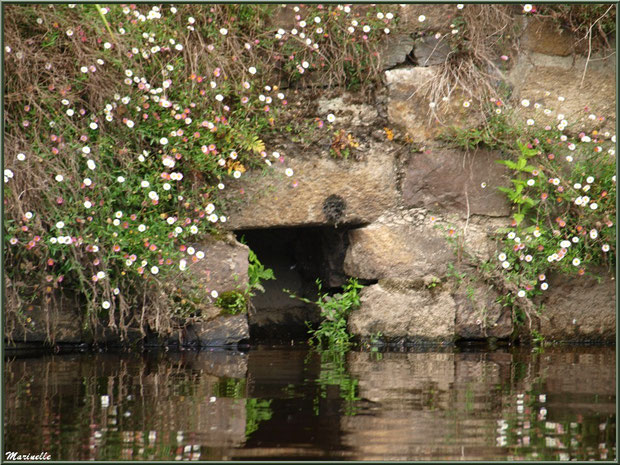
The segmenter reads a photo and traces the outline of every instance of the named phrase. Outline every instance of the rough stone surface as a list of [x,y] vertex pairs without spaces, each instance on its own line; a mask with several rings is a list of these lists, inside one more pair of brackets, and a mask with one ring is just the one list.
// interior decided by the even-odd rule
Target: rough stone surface
[[209,321],[193,324],[186,329],[186,336],[187,342],[192,342],[204,347],[219,346],[237,345],[240,341],[249,339],[249,327],[246,313],[241,315],[225,316],[223,315]]
[[385,70],[390,69],[398,65],[408,62],[408,57],[411,53],[415,42],[411,34],[407,34],[389,35],[384,43],[383,43],[379,52],[380,60],[380,69]]
[[469,153],[462,151],[438,147],[411,155],[404,167],[404,178],[402,187],[403,203],[409,207],[423,207],[433,211],[457,211],[461,213],[473,215],[506,216],[510,214],[510,207],[504,194],[498,191],[498,187],[506,185],[509,181],[504,166],[495,162],[501,158],[499,153],[486,150],[480,150]]
[[[557,115],[562,113],[570,124],[566,131],[575,134],[582,131],[589,132],[596,128],[601,132],[608,131],[615,135],[615,104],[616,94],[614,54],[606,59],[594,54],[588,63],[585,78],[582,85],[582,78],[587,61],[585,57],[565,57],[544,55],[539,53],[520,54],[515,65],[506,78],[513,87],[515,97],[541,103],[541,108],[537,111],[533,108],[522,109],[523,119],[531,117],[541,124],[557,124]],[[543,114],[543,109],[551,109],[552,113],[548,116]],[[588,119],[591,114],[596,116],[595,120]],[[558,101],[558,97],[565,97],[563,102]],[[604,122],[598,119],[604,117]]]
[[387,340],[403,339],[412,341],[421,340],[450,341],[454,339],[455,329],[455,303],[449,292],[445,291],[433,292],[425,289],[415,290],[397,287],[390,284],[380,282],[364,289],[361,293],[361,307],[352,313],[349,319],[348,328],[352,334],[362,337],[370,337],[380,332]]
[[523,50],[547,55],[566,56],[570,55],[575,52],[582,52],[585,45],[585,41],[578,42],[576,35],[569,31],[559,28],[554,23],[552,19],[536,17],[526,17],[527,23],[520,39],[520,45]]
[[605,275],[599,285],[594,278],[586,277],[568,277],[563,275],[551,277],[549,281],[549,288],[547,297],[544,301],[544,309],[541,316],[540,325],[540,332],[546,339],[554,341],[615,341],[616,319],[615,305],[616,301],[615,281],[611,276]]
[[[448,5],[435,4],[431,5],[417,4],[403,4],[399,6],[399,11],[398,15],[400,28],[409,32],[424,31],[436,31],[448,29],[458,10],[454,4]],[[426,16],[423,22],[418,21],[421,15]]]
[[[269,173],[259,172],[245,173],[241,179],[229,184],[229,192],[241,201],[229,209],[230,220],[226,224],[229,229],[245,229],[271,227],[352,223],[369,223],[387,209],[394,205],[397,199],[394,154],[394,148],[391,143],[383,143],[370,139],[360,144],[358,151],[365,156],[362,160],[336,160],[328,154],[329,148],[316,147],[309,153],[300,153],[301,148],[291,144],[275,148],[286,157],[288,166],[294,170],[294,176],[290,178],[283,175],[285,165],[275,166]],[[341,200],[338,218],[328,215],[326,200],[337,197]]]
[[[236,290],[245,290],[248,282],[248,247],[238,242],[232,234],[222,239],[208,238],[202,243],[191,244],[196,252],[203,251],[205,255],[203,259],[193,263],[188,255],[188,270],[194,281],[187,285],[193,286],[198,285],[208,293],[215,289],[219,294]],[[208,297],[201,305],[201,316],[205,321],[217,317],[221,310],[214,305],[214,299]]]
[[495,301],[500,295],[491,287],[477,282],[467,285],[462,285],[452,293],[456,306],[456,336],[466,339],[485,339],[489,337],[502,338],[507,338],[513,333],[511,312],[509,308],[503,307]]
[[344,262],[344,269],[347,274],[364,279],[396,278],[410,280],[420,279],[427,275],[443,276],[447,269],[447,265],[455,260],[455,254],[440,232],[429,225],[412,226],[408,225],[391,225],[373,224],[366,227],[349,231],[349,239],[350,243]]
[[[40,305],[33,306],[32,310],[25,312],[32,323],[22,325],[17,322],[15,328],[11,333],[14,342],[41,343],[51,342],[52,343],[78,343],[83,341],[86,335],[82,331],[81,319],[77,309],[72,302],[67,301],[65,304],[60,306],[58,310],[49,310]],[[48,340],[48,333],[50,334],[52,340]]]
[[445,62],[452,50],[450,46],[446,40],[441,38],[436,38],[433,36],[425,37],[416,42],[414,50],[415,61],[418,66],[430,66],[443,64]]
[[431,115],[429,108],[430,101],[427,95],[430,86],[438,79],[440,67],[436,66],[398,68],[386,71],[384,75],[388,90],[387,114],[390,122],[405,132],[415,143],[425,144],[440,134],[446,127],[466,125],[476,126],[479,122],[475,113],[462,106],[464,99],[455,93],[449,102],[441,105],[441,111],[437,111],[435,115]]

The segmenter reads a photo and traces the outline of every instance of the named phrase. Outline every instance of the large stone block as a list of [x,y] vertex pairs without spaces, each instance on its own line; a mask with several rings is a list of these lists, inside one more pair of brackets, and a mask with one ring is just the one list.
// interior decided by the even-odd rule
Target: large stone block
[[348,233],[350,243],[344,262],[344,270],[349,275],[364,279],[372,279],[395,278],[407,280],[413,280],[420,279],[428,275],[443,276],[447,269],[447,265],[455,261],[455,255],[440,231],[427,224],[414,226],[410,224],[396,225],[373,224],[366,227],[352,230]]
[[525,17],[526,22],[525,27],[520,39],[520,45],[522,50],[548,55],[563,56],[567,56],[573,53],[583,51],[587,44],[583,41],[579,41],[571,31],[557,27],[553,20],[549,18],[534,17]]
[[463,284],[453,291],[452,295],[456,304],[456,335],[464,339],[485,339],[491,337],[502,339],[508,338],[513,332],[511,309],[504,307],[496,301],[500,294],[493,287],[479,282],[463,283]]
[[616,335],[616,286],[614,277],[602,272],[602,278],[600,283],[593,277],[582,276],[568,277],[564,275],[554,276],[549,279],[549,287],[540,320],[540,333],[549,340],[556,341],[601,341],[614,342]]
[[423,207],[435,212],[441,210],[473,215],[506,216],[510,214],[510,206],[505,196],[496,188],[507,185],[508,180],[505,167],[495,162],[501,158],[499,153],[487,150],[468,152],[438,147],[419,153],[413,154],[405,164],[402,190],[404,204],[409,207]]
[[[539,124],[557,125],[557,116],[562,113],[569,124],[565,132],[576,134],[582,131],[588,133],[597,128],[603,134],[606,130],[615,135],[615,126],[616,76],[614,54],[606,58],[594,53],[589,61],[585,57],[553,56],[533,52],[521,54],[507,77],[507,81],[514,87],[513,95],[519,99],[527,99],[533,104],[522,111],[524,120],[531,117]],[[537,110],[533,108],[534,103],[540,103],[541,107]],[[553,110],[548,116],[542,112],[546,109]],[[595,115],[595,119],[590,119],[590,115]],[[557,99],[563,97],[563,102]]]
[[397,197],[394,152],[395,146],[387,142],[378,142],[369,138],[356,151],[364,155],[362,160],[336,160],[328,154],[329,148],[315,147],[307,154],[302,147],[287,143],[276,149],[286,158],[286,165],[294,170],[294,175],[290,178],[284,176],[285,165],[278,163],[266,172],[249,172],[236,182],[231,182],[228,187],[231,198],[235,199],[229,211],[229,220],[226,224],[229,229],[246,229],[270,227],[301,226],[350,223],[355,224],[371,222],[385,210],[394,205]]
[[456,305],[449,292],[442,290],[432,292],[424,288],[416,290],[398,287],[379,282],[364,289],[361,294],[361,307],[350,315],[348,326],[349,331],[353,334],[362,337],[370,337],[379,333],[388,340],[431,341],[448,342],[454,340],[455,330],[455,317]]
[[249,328],[247,314],[241,314],[232,316],[223,315],[209,321],[194,324],[188,327],[185,332],[186,336],[186,342],[195,343],[201,346],[207,347],[236,345],[243,340],[249,340]]
[[[448,102],[431,102],[429,95],[430,89],[440,78],[441,66],[419,66],[418,67],[398,68],[386,71],[384,75],[388,91],[388,97],[387,112],[389,121],[403,131],[416,143],[424,144],[440,135],[448,126],[476,126],[480,121],[479,115],[462,105],[466,99],[456,91]],[[431,103],[435,104],[434,115],[430,109]]]

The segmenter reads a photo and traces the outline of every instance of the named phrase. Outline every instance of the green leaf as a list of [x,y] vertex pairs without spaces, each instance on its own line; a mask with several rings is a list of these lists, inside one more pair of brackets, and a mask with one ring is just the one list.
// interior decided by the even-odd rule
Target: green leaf
[[513,215],[513,219],[514,219],[517,225],[518,225],[523,221],[524,217],[524,215],[520,213],[517,213]]
[[512,161],[508,160],[497,160],[496,162],[504,165],[511,169],[516,170],[517,170],[517,164]]

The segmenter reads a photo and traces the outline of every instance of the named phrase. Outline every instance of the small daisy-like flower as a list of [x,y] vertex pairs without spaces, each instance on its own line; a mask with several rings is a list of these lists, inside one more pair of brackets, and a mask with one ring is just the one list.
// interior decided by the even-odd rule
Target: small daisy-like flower
[[151,271],[152,274],[155,275],[159,273],[159,268],[156,266],[152,266],[150,271]]
[[541,290],[547,290],[549,286],[548,287],[548,283],[544,282],[540,285]]
[[256,74],[257,70],[255,67],[250,67],[248,70],[249,73],[253,75]]
[[92,203],[88,200],[83,203],[83,204],[86,209],[90,209],[92,207]]
[[237,179],[241,177],[241,172],[237,170],[236,169],[233,173],[233,177]]
[[463,107],[468,108],[470,106],[470,102],[469,101],[465,101],[464,103],[463,101]]
[[527,99],[523,99],[521,102],[521,105],[525,107],[529,107],[530,103],[531,102]]
[[535,185],[535,181],[534,179],[530,179],[527,181],[527,185],[529,186],[533,186]]
[[328,122],[332,123],[335,122],[336,118],[333,114],[331,114],[331,113],[327,115],[327,118]]
[[60,174],[59,174],[55,176],[55,180],[58,182],[62,182],[64,179],[64,177]]
[[517,294],[518,297],[521,298],[525,297],[526,296],[526,292],[523,290],[519,290]]
[[217,298],[219,295],[219,294],[216,290],[212,290],[214,291],[211,291],[211,295],[213,298]]
[[144,232],[146,230],[146,226],[144,224],[140,224],[138,227],[138,231],[140,232]]
[[596,239],[598,236],[598,231],[596,229],[592,229],[589,234],[592,239]]
[[572,262],[573,265],[575,266],[579,266],[581,262],[582,261],[578,258],[574,258]]
[[102,302],[102,308],[105,309],[109,309],[111,305],[109,301],[108,302],[107,300]]
[[505,253],[500,253],[498,257],[499,261],[503,262],[504,261],[505,261],[507,257]]
[[592,203],[591,205],[590,203],[590,207],[592,210],[596,210],[598,208],[598,204],[596,203]]
[[516,233],[511,231],[511,232],[508,233],[507,238],[512,240],[513,239],[516,237]]
[[285,171],[286,176],[290,177],[293,176],[294,173],[292,169],[291,168],[287,168]]
[[421,15],[418,17],[418,21],[420,22],[424,22],[426,20],[426,16],[425,15]]
[[529,126],[531,126],[535,124],[535,121],[534,120],[530,118],[531,119],[527,119],[526,124]]
[[117,182],[122,183],[126,182],[125,181],[125,178],[122,176],[118,176],[117,178]]
[[502,261],[502,266],[504,269],[508,269],[510,267],[510,263],[508,261],[504,261],[503,263]]
[[606,244],[602,245],[602,250],[603,252],[607,252],[611,249],[610,248],[609,244]]

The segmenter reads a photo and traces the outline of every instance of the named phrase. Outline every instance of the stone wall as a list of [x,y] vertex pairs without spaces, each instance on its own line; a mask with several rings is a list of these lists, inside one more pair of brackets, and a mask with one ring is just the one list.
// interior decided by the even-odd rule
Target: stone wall
[[[437,76],[446,51],[431,44],[430,39],[415,42],[407,38],[407,32],[420,34],[445,29],[451,20],[436,7],[429,9],[424,5],[403,5],[399,15],[410,30],[392,40],[382,56],[385,68],[399,66],[384,71],[384,87],[378,89],[371,105],[361,105],[347,92],[330,99],[322,97],[313,108],[318,118],[333,112],[340,126],[354,134],[363,134],[359,159],[335,160],[325,147],[316,145],[309,149],[286,139],[275,146],[286,161],[275,168],[276,175],[251,174],[235,182],[233,190],[243,198],[231,213],[230,229],[333,225],[335,220],[326,213],[325,204],[330,195],[342,200],[343,209],[336,223],[352,226],[343,269],[347,275],[375,282],[362,291],[362,307],[351,315],[348,329],[364,339],[381,334],[386,339],[449,341],[465,339],[507,338],[514,332],[511,312],[496,302],[501,293],[467,266],[466,253],[486,261],[497,254],[493,235],[500,228],[510,225],[511,206],[496,188],[510,183],[504,167],[495,162],[501,155],[488,150],[460,151],[440,142],[436,137],[449,125],[467,126],[477,121],[459,105],[451,109],[442,122],[428,118],[429,101],[419,89]],[[511,59],[502,78],[517,99],[523,96],[544,100],[546,89],[566,97],[565,113],[580,113],[578,129],[589,129],[588,113],[607,116],[606,125],[612,132],[615,124],[615,72],[613,57],[585,60],[582,40],[567,32],[560,32],[538,18],[525,18],[520,26],[520,50]],[[615,337],[615,301],[614,282],[611,276],[600,284],[557,277],[543,300],[544,312],[531,326],[550,340],[573,341],[582,340],[613,341]],[[387,140],[383,127],[392,128],[404,137]],[[402,63],[411,46],[418,64]],[[281,175],[287,166],[296,172],[291,180]],[[427,18],[423,28],[417,19],[421,13]]]

